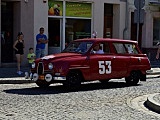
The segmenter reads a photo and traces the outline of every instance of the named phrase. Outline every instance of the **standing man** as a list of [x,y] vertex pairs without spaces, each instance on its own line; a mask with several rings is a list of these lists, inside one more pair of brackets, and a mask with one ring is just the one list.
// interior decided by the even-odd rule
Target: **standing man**
[[157,43],[158,49],[157,50],[156,59],[159,59],[160,49],[160,43],[159,42]]
[[40,32],[41,33],[37,34],[36,39],[37,43],[36,48],[36,58],[40,58],[44,56],[45,54],[45,44],[49,43],[48,42],[47,36],[44,34],[44,29],[42,26],[39,30]]

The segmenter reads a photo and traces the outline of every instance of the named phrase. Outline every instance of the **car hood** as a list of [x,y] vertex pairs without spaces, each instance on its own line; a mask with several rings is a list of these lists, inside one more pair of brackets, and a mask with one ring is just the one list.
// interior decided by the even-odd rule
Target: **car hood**
[[77,57],[82,55],[83,54],[71,53],[57,53],[59,54],[54,54],[45,56],[39,59],[44,60],[50,60],[48,61],[55,59],[62,59],[60,58],[65,59],[67,58],[70,57],[68,58],[73,57]]

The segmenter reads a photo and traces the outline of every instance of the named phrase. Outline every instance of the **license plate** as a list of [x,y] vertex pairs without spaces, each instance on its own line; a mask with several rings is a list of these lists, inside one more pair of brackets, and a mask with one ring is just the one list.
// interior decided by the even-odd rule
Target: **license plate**
[[44,75],[39,75],[39,80],[44,80],[45,79]]

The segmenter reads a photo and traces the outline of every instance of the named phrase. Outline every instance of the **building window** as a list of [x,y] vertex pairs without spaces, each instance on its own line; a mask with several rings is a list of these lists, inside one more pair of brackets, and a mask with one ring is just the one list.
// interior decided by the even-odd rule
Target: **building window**
[[[56,47],[62,48],[62,46],[67,45],[72,41],[76,39],[86,38],[90,38],[91,36],[91,29],[92,11],[92,3],[84,2],[75,2],[68,1],[48,0],[48,23],[48,29],[49,35],[48,33],[49,39],[49,45],[50,49],[51,47],[58,48]],[[63,38],[62,34],[63,35],[65,35],[65,40],[62,40]],[[64,24],[65,21],[65,26]],[[66,9],[63,9],[64,8]]]
[[51,47],[60,47],[60,20],[59,19],[55,19],[49,18],[48,21],[49,26],[48,27],[48,36],[49,42],[48,46]]
[[155,46],[159,41],[160,43],[160,18],[154,18],[153,23],[153,46]]
[[66,31],[65,29],[66,33],[66,43],[68,43],[74,40],[74,39],[87,38],[91,37],[91,20],[85,19],[68,19],[70,18],[66,19]]

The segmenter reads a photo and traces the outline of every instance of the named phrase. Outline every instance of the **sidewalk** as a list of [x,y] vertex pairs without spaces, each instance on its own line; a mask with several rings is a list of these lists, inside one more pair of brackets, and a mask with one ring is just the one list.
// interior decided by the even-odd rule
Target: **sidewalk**
[[20,75],[17,74],[16,71],[17,73],[17,68],[0,68],[0,84],[19,84],[28,83],[32,83],[34,82],[29,79],[25,79],[24,77],[25,75],[23,74],[27,71],[29,71],[29,68],[25,67],[26,68],[23,68],[20,70],[24,72]]
[[147,79],[151,78],[155,78],[160,77],[160,68],[151,68],[151,70],[148,70],[147,73]]
[[[29,80],[30,79],[25,79],[24,77],[24,73],[27,71],[29,71],[29,68],[25,67],[25,68],[20,69],[23,71],[22,75],[18,75],[16,72],[16,68],[0,68],[0,82],[1,84],[8,83],[25,83],[29,82],[27,83],[34,82]],[[151,68],[151,70],[148,70],[147,73],[147,79],[156,78],[160,77],[160,68]]]

